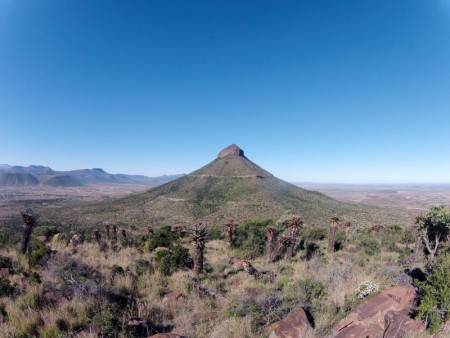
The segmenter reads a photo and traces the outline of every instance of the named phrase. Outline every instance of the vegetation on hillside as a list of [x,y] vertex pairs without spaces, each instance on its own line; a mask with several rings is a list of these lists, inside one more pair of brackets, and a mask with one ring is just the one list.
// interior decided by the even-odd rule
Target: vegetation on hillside
[[[396,224],[365,226],[341,216],[331,218],[323,225],[306,221],[303,215],[287,211],[280,213],[276,219],[258,218],[237,222],[230,218],[224,223],[211,224],[207,227],[197,223],[185,228],[175,224],[145,229],[130,224],[91,226],[97,230],[72,233],[35,222],[32,227],[24,227],[22,240],[3,246],[0,252],[0,337],[60,337],[95,332],[104,337],[144,337],[161,332],[173,332],[188,337],[266,337],[269,325],[283,318],[295,305],[301,305],[307,312],[313,325],[309,337],[330,337],[335,324],[371,296],[388,286],[405,283],[416,285],[420,291],[416,316],[427,324],[430,332],[449,333],[443,325],[449,318],[450,308],[449,252],[447,206],[431,208],[430,213],[418,219],[420,230],[428,225],[441,232],[438,250],[433,254],[426,249],[425,231],[419,230],[419,237],[415,237],[414,228]],[[24,238],[28,238],[26,250],[22,250]]]

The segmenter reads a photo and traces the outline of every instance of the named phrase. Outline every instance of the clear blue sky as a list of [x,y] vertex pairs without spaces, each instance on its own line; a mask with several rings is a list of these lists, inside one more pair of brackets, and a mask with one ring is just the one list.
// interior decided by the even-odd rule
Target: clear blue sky
[[23,165],[44,164],[58,170],[100,167],[111,173],[158,175],[190,172],[214,159],[218,151],[232,143],[238,144],[250,159],[280,178],[291,181],[340,182],[450,182],[450,0],[304,1],[193,1],[31,0],[0,0],[0,163]]

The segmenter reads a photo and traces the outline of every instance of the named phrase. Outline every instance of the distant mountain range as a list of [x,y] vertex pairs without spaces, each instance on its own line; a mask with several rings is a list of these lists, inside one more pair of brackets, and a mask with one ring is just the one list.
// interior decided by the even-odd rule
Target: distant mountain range
[[6,164],[0,164],[0,186],[35,186],[40,185],[58,187],[73,187],[91,184],[141,184],[150,186],[154,186],[169,182],[180,177],[184,176],[184,174],[176,175],[165,175],[157,177],[150,177],[142,175],[110,174],[99,168],[74,170],[68,171],[55,171],[49,167],[40,165],[20,166],[14,166]]

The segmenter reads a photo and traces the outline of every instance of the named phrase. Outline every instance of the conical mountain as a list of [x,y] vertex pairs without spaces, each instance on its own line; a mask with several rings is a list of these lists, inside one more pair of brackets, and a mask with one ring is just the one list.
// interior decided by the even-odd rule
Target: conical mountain
[[405,220],[405,216],[394,211],[355,204],[340,202],[320,193],[300,188],[277,178],[245,157],[244,151],[235,145],[231,145],[220,152],[215,160],[203,167],[185,176],[142,193],[74,208],[68,213],[61,211],[60,215],[67,222],[90,224],[95,221],[112,221],[130,223],[143,226],[150,223],[165,224],[191,224],[196,221],[211,223],[220,223],[228,219],[242,221],[257,217],[277,219],[287,210],[302,214],[307,223],[328,224],[331,217],[336,216],[358,224],[368,224],[376,222],[384,222],[388,223]]

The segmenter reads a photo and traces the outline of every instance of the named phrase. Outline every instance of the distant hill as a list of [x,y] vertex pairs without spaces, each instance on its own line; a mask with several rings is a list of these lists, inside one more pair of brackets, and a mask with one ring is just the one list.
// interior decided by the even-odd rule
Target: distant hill
[[68,175],[55,175],[41,180],[41,184],[46,185],[44,186],[61,187],[72,187],[83,186],[83,184],[77,180],[72,176]]
[[227,219],[233,219],[239,222],[254,217],[278,218],[287,210],[302,214],[306,222],[327,224],[333,215],[358,224],[368,224],[378,222],[393,223],[407,219],[405,215],[396,211],[337,201],[321,193],[300,188],[277,178],[248,159],[239,147],[233,145],[221,151],[215,160],[190,174],[142,193],[130,195],[125,197],[101,202],[83,205],[64,210],[59,209],[55,217],[62,221],[75,224],[90,224],[101,221],[117,221],[144,225],[155,222],[159,224],[191,224],[196,221],[202,221],[210,223],[221,222]]
[[23,186],[38,185],[39,183],[38,179],[33,175],[26,173],[12,173],[6,172],[8,173],[0,173],[0,185],[5,186]]
[[0,164],[0,186],[4,185],[13,186],[44,185],[58,187],[65,187],[80,186],[88,184],[139,184],[151,186],[162,184],[183,176],[184,175],[167,175],[156,177],[149,177],[142,175],[110,174],[99,168],[74,170],[68,171],[56,171],[48,167],[39,165],[21,166],[13,166],[5,164]]

